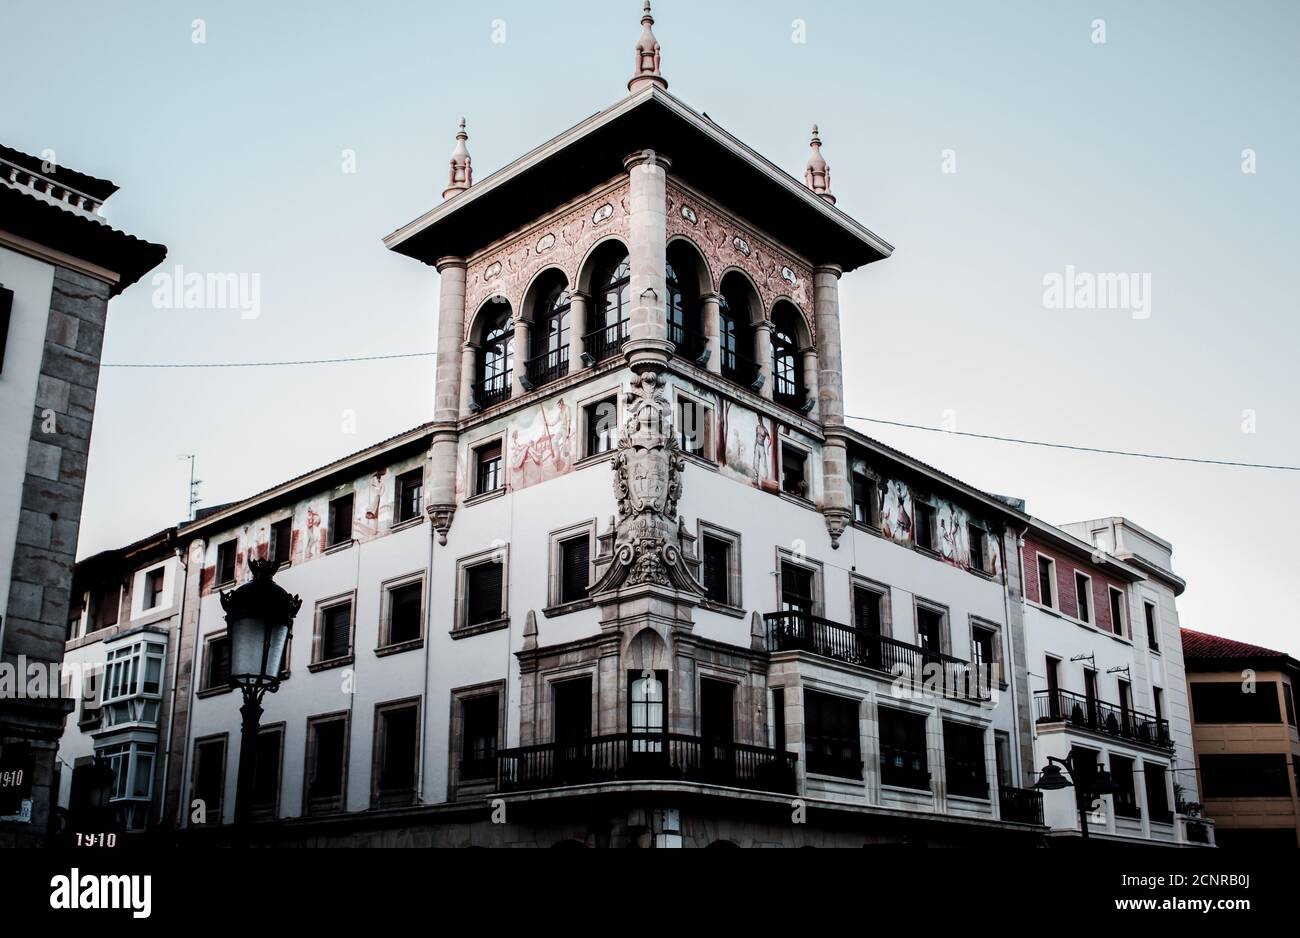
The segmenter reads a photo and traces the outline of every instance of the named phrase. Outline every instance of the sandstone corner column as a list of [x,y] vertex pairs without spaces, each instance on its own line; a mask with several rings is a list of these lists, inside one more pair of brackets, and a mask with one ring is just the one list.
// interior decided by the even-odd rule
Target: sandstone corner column
[[435,385],[435,405],[433,439],[429,455],[427,510],[441,544],[445,546],[456,508],[456,488],[458,432],[462,395],[462,358],[464,353],[467,264],[464,258],[448,257],[438,260],[436,265],[441,277],[439,307],[439,322]]
[[710,354],[706,366],[707,370],[713,374],[720,374],[722,365],[720,334],[720,309],[721,295],[716,293],[708,293],[701,298],[702,306],[702,324],[707,348]]
[[666,309],[666,179],[671,163],[668,158],[651,150],[644,150],[627,157],[624,162],[630,177],[629,251],[631,268],[631,303],[629,340],[624,349],[631,366],[656,365],[662,368],[672,356],[674,348],[667,338]]
[[569,345],[569,374],[575,374],[588,368],[582,358],[586,350],[584,341],[588,331],[588,312],[590,301],[590,295],[574,289],[571,293]]
[[840,537],[851,520],[849,476],[843,395],[843,369],[838,288],[843,269],[835,265],[821,265],[814,272],[814,306],[817,335],[819,372],[818,389],[818,408],[825,435],[823,458],[824,515],[833,546],[838,550]]
[[772,369],[772,336],[773,324],[767,320],[763,320],[754,324],[754,351],[759,375],[762,379],[759,394],[764,400],[772,400],[774,391]]

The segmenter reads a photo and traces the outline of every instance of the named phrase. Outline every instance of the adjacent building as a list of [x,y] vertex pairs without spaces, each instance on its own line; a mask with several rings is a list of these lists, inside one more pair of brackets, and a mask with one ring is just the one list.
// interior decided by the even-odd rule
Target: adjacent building
[[43,842],[50,819],[51,788],[58,784],[55,755],[68,703],[60,693],[71,584],[108,301],[142,277],[165,258],[165,249],[112,228],[99,212],[116,188],[112,183],[0,145],[0,846]]
[[1294,689],[1300,676],[1300,662],[1286,653],[1184,628],[1181,641],[1192,708],[1192,729],[1199,772],[1202,813],[1216,820],[1219,842],[1226,847],[1297,847],[1300,834],[1300,813],[1297,809],[1297,767],[1300,763],[1300,737],[1298,733]]

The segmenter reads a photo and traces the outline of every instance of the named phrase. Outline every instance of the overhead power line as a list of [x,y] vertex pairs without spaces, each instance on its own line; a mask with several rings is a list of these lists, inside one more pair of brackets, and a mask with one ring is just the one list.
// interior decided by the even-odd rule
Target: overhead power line
[[1300,471],[1300,466],[1273,465],[1213,459],[1145,453],[1041,441],[944,429],[875,418],[847,415],[847,419],[920,431],[992,441],[1089,453],[1155,460],[1230,467],[1285,471]]
[[100,368],[139,369],[197,369],[286,367],[398,360],[431,357],[435,356],[436,352],[415,352],[409,353],[310,360],[224,363],[103,363]]

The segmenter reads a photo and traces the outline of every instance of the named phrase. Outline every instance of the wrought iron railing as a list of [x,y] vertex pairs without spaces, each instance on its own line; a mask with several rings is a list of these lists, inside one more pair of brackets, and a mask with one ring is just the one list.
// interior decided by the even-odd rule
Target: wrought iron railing
[[533,388],[540,388],[568,375],[569,369],[569,350],[567,346],[548,352],[529,361],[526,367],[526,372],[529,382]]
[[628,320],[621,320],[598,329],[584,337],[585,354],[590,357],[592,363],[598,364],[611,358],[620,351],[628,339],[630,324]]
[[489,408],[510,399],[512,395],[513,372],[508,370],[489,377],[484,380],[474,384],[472,390],[473,403],[480,410]]
[[643,734],[625,733],[562,743],[550,743],[498,753],[499,787],[501,791],[523,791],[632,780],[676,780],[783,793],[795,793],[795,754],[761,747],[676,734]]
[[703,358],[707,345],[707,340],[702,334],[688,329],[681,323],[670,321],[667,324],[668,339],[674,344],[677,355],[691,362],[698,362]]
[[721,370],[723,377],[757,392],[761,389],[763,381],[761,370],[758,363],[734,351],[723,348],[721,355]]
[[1064,690],[1037,691],[1034,698],[1036,722],[1040,723],[1063,722],[1103,734],[1162,748],[1173,748],[1167,720]]
[[787,611],[765,615],[769,651],[796,650],[850,663],[895,676],[907,676],[917,685],[947,697],[970,700],[989,700],[992,696],[991,675],[972,663],[799,611]]
[[1042,792],[1035,790],[1004,786],[999,789],[1000,814],[1003,820],[1040,826],[1044,824],[1043,803]]

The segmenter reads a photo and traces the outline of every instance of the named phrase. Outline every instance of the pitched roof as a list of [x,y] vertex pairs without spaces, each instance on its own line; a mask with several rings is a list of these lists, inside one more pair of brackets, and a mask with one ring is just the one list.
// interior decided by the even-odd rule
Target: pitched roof
[[1181,630],[1184,659],[1189,664],[1194,661],[1212,661],[1262,659],[1278,659],[1296,664],[1287,653],[1248,643],[1185,628]]

